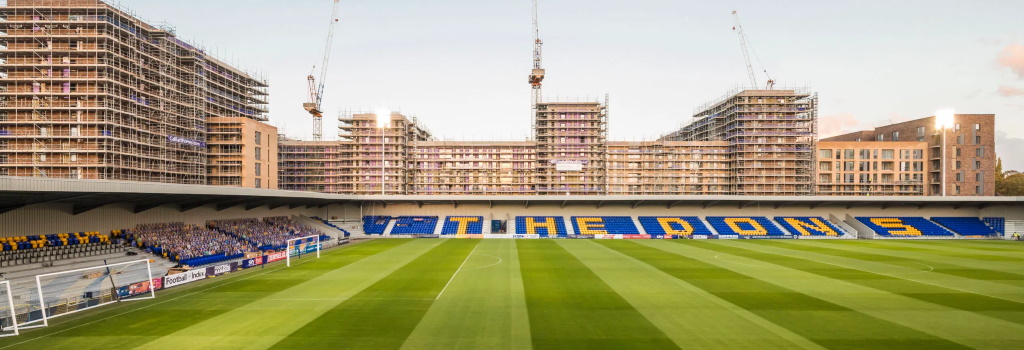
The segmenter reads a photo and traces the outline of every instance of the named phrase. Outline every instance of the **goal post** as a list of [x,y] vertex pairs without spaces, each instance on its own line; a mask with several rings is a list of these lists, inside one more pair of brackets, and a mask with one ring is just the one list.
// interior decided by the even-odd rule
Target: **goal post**
[[[286,266],[290,267],[291,258],[293,255],[300,256],[306,253],[310,253],[310,249],[315,249],[316,257],[320,257],[321,246],[320,235],[310,235],[310,236],[288,239],[286,247],[287,254],[286,255]],[[315,241],[306,243],[306,240],[311,238],[315,239]]]
[[14,301],[10,281],[0,281],[0,337],[4,337],[15,336],[19,334],[19,329],[16,317]]
[[144,300],[156,298],[150,258],[131,261],[37,275],[36,280],[36,294],[33,298],[38,298],[39,312],[35,318],[24,323],[19,326],[40,322],[43,324],[32,327],[48,327],[48,319],[122,301]]

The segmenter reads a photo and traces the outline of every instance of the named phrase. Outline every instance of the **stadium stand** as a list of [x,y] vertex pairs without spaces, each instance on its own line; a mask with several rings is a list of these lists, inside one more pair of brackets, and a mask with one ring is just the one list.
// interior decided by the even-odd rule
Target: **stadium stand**
[[363,216],[363,229],[365,234],[379,234],[377,235],[383,234],[389,223],[392,217],[389,216]]
[[391,234],[433,234],[437,224],[438,218],[437,216],[400,216],[394,219],[396,221],[391,231]]
[[947,229],[948,229],[962,236],[969,236],[973,237],[998,235],[998,233],[991,227],[985,224],[980,218],[974,217],[932,217],[931,220]]
[[133,229],[121,231],[132,244],[155,254],[184,265],[199,266],[243,257],[246,252],[255,251],[255,247],[247,242],[238,238],[223,234],[216,230],[178,222],[174,223],[162,223],[142,224]]
[[563,217],[559,216],[516,216],[515,227],[516,234],[530,234],[551,235],[553,230],[555,235],[566,235],[567,233]]
[[822,217],[782,217],[780,216],[773,219],[793,235],[810,236],[842,236],[845,232],[829,221]]
[[605,234],[640,234],[639,230],[629,216],[571,216],[571,222],[576,233],[582,235]]
[[992,227],[994,231],[1000,234],[1006,234],[1005,226],[1006,228],[1006,222],[1005,218],[1001,217],[986,217],[982,219],[988,226]]
[[955,236],[952,232],[922,217],[856,217],[856,219],[870,228],[877,234],[884,237],[909,237],[926,236],[930,237]]
[[[320,236],[320,240],[328,240],[330,237],[315,229],[298,223],[288,217],[282,216],[278,217],[268,217],[261,220],[254,218],[209,221],[209,226],[229,235],[249,243],[257,249],[263,251],[285,249],[288,239],[314,235]],[[314,241],[311,237],[308,241]]]
[[445,221],[442,227],[441,234],[451,235],[452,234],[479,234],[483,233],[483,223],[484,221],[482,216],[448,216]]
[[766,217],[761,216],[751,217],[736,217],[708,216],[706,219],[719,235],[761,236],[783,236],[787,235]]
[[713,234],[707,227],[702,220],[695,216],[671,217],[641,216],[637,218],[646,232],[652,235],[704,235],[711,236]]

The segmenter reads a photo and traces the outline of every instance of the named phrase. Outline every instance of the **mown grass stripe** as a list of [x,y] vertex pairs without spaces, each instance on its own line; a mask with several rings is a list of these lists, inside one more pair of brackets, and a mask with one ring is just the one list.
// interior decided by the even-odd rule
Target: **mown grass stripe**
[[[256,301],[256,298],[234,298],[238,291],[246,291],[255,297],[263,296],[297,285],[305,280],[280,277],[300,273],[310,277],[318,271],[324,273],[331,271],[314,267],[312,272],[303,272],[307,265],[314,265],[314,261],[306,260],[288,269],[281,263],[247,270],[174,288],[158,291],[156,299],[126,303],[109,307],[103,307],[81,313],[51,320],[50,327],[30,330],[17,337],[0,339],[0,349],[97,348],[122,347],[126,344],[142,344],[172,334],[195,324],[221,315]],[[405,242],[385,242],[373,241],[327,250],[316,263],[339,267],[388,250]],[[203,296],[212,300],[191,300],[190,296]],[[262,285],[258,290],[250,286]],[[99,331],[117,329],[113,332]]]
[[[973,259],[981,261],[993,261],[1011,263],[1018,265],[1024,260],[1020,253],[1024,251],[1013,249],[1004,250],[1000,251],[996,245],[990,248],[980,247],[973,247],[965,243],[970,241],[949,241],[909,242],[905,240],[858,240],[854,241],[848,240],[823,240],[825,246],[853,246],[903,252],[916,252],[933,255]],[[1008,245],[1013,245],[1012,243],[1004,242]]]
[[772,243],[762,242],[758,245],[751,243],[741,242],[728,246],[703,245],[702,248],[745,257],[804,271],[821,276],[845,281],[880,290],[955,309],[978,313],[989,311],[1000,311],[991,316],[1024,325],[1024,304],[1011,301],[947,288],[853,268],[815,261],[808,258],[793,256],[787,252],[763,252],[754,250]]
[[[796,242],[762,242],[766,245],[782,247],[792,250],[824,255],[830,257],[842,258],[873,263],[875,264],[865,264],[865,269],[878,273],[879,267],[892,266],[893,269],[904,269],[910,271],[893,276],[906,280],[984,295],[991,297],[1011,300],[1017,303],[1024,303],[1024,277],[1017,273],[978,268],[972,268],[943,262],[943,258],[935,257],[924,260],[892,253],[880,254],[876,252],[853,246],[810,246]],[[892,274],[882,270],[882,274]],[[1018,270],[1024,270],[1023,266]]]
[[[738,349],[788,348],[823,349],[820,345],[812,342],[756,315],[641,261],[590,240],[560,240],[559,244],[577,258],[651,322],[660,329],[682,348],[715,348]],[[607,245],[625,245],[631,242],[617,240]],[[724,323],[730,327],[721,327]]]
[[340,348],[351,349],[398,349],[420,321],[432,304],[435,298],[477,244],[479,240],[464,240],[452,239],[444,242],[310,322],[273,346],[272,348],[293,349]]
[[529,316],[533,349],[679,349],[672,341],[584,265],[555,242],[550,240],[519,240],[517,244]]
[[481,241],[446,291],[432,305],[419,324],[402,346],[402,350],[429,349],[531,349],[530,328],[515,241],[510,239],[491,239]]
[[[599,242],[611,248],[654,266],[677,278],[681,279],[792,331],[827,348],[878,348],[911,347],[935,349],[944,348],[966,348],[959,344],[848,308],[792,289],[779,286],[748,275],[714,265],[683,254],[672,242],[653,241],[641,243],[619,244],[612,242]],[[680,247],[694,245],[693,241],[678,241]]]

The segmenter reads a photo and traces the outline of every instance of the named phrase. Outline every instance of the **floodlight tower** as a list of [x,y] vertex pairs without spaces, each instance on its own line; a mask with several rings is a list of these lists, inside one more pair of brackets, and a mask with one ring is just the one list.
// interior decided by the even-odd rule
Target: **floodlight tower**
[[947,130],[953,127],[955,123],[955,110],[948,108],[936,111],[935,118],[935,126],[941,134],[940,162],[941,170],[941,184],[942,188],[941,195],[946,197],[947,189],[947,184],[946,171],[947,167],[946,140],[946,136]]
[[533,56],[533,68],[529,77],[529,81],[532,90],[531,105],[532,115],[531,115],[533,135],[534,140],[536,140],[536,132],[538,113],[538,104],[541,98],[541,93],[542,81],[544,78],[545,72],[542,66],[542,41],[539,37],[538,12],[538,0],[533,0],[532,5],[532,17],[534,45]]

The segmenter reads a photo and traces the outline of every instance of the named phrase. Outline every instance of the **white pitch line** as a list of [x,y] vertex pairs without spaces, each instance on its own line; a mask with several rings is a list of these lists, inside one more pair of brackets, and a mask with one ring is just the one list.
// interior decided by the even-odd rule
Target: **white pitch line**
[[477,247],[479,247],[480,243],[478,241],[478,243],[471,251],[464,260],[463,262],[449,280],[443,288],[439,293],[434,299],[435,300],[439,299],[439,298],[450,284],[455,277],[465,264],[473,253]]
[[499,257],[487,254],[482,254],[480,255],[489,256],[498,259],[498,261],[494,263],[488,265],[477,267],[467,268],[463,270],[473,270],[485,268],[497,265],[502,263],[504,261]]

